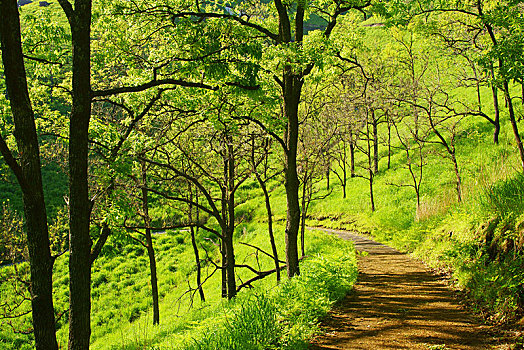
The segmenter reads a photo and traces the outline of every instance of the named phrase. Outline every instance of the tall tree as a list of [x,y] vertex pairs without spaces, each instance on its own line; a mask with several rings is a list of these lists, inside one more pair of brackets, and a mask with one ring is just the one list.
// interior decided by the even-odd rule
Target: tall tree
[[27,243],[29,252],[31,275],[31,298],[33,322],[36,349],[57,349],[55,322],[52,293],[52,276],[53,260],[50,249],[46,210],[42,184],[40,153],[33,111],[29,94],[21,44],[20,21],[16,0],[1,0],[0,5],[0,15],[3,19],[0,24],[0,37],[5,80],[15,127],[14,135],[16,140],[19,161],[9,148],[3,136],[0,134],[0,151],[6,162],[14,173],[22,192],[24,207],[24,212],[27,228]]
[[90,298],[91,272],[91,251],[92,241],[90,235],[90,217],[92,206],[89,196],[88,173],[89,127],[91,113],[91,13],[92,7],[91,0],[75,0],[74,6],[67,0],[59,0],[69,22],[72,36],[72,103],[69,132],[69,193],[70,227],[69,268],[70,280],[69,340],[68,345],[69,349],[88,349],[91,331],[90,322],[90,314],[91,302]]
[[69,264],[70,282],[69,341],[68,345],[70,349],[88,349],[91,331],[90,324],[90,299],[91,265],[99,251],[91,251],[92,241],[90,235],[90,218],[94,200],[89,199],[88,166],[89,144],[89,128],[91,117],[91,103],[96,98],[100,99],[123,93],[138,92],[147,90],[156,86],[165,85],[195,86],[214,89],[206,84],[190,82],[178,79],[158,79],[156,74],[159,69],[153,68],[155,73],[152,79],[143,83],[130,86],[122,86],[95,91],[92,87],[91,80],[91,34],[92,0],[75,0],[73,5],[67,0],[58,0],[68,20],[71,31],[72,49],[72,87],[71,91],[72,105],[69,121],[69,197],[70,219],[70,257]]
[[[175,21],[179,19],[192,19],[196,23],[200,23],[202,19],[220,19],[229,21],[254,32],[254,37],[263,37],[265,44],[278,49],[272,52],[279,63],[267,69],[278,86],[282,100],[282,115],[285,128],[283,137],[278,137],[277,133],[270,133],[276,138],[283,148],[285,163],[284,168],[287,203],[286,226],[285,232],[287,272],[289,278],[299,274],[298,235],[300,224],[299,190],[300,184],[297,172],[297,157],[299,126],[298,111],[305,79],[322,60],[318,54],[313,57],[301,54],[306,52],[304,42],[306,12],[314,13],[325,21],[325,30],[311,42],[320,50],[325,50],[324,40],[330,37],[341,15],[353,9],[361,11],[371,6],[372,0],[355,1],[337,0],[325,2],[319,1],[302,1],[284,2],[280,0],[274,0],[271,6],[257,6],[251,9],[249,4],[243,4],[220,12],[215,10],[214,4],[208,4],[198,1],[188,9],[185,5],[181,8],[156,6],[149,11],[158,15],[163,12],[169,21]],[[136,11],[144,12],[146,9],[136,6]]]

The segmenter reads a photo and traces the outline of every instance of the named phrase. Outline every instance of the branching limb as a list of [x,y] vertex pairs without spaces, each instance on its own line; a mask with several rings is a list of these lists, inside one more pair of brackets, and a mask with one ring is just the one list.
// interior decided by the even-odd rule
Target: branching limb
[[[275,258],[274,256],[258,247],[255,246],[248,243],[243,242],[239,242],[239,244],[240,244],[253,248],[269,257],[274,260]],[[285,263],[285,261],[279,260],[280,263]]]

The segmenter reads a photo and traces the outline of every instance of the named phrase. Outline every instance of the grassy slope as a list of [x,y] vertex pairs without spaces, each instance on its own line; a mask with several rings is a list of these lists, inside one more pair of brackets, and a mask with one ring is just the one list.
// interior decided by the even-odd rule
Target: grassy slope
[[[356,278],[355,252],[349,243],[318,233],[308,233],[308,259],[304,264],[303,276],[295,282],[285,282],[276,288],[274,275],[256,283],[256,289],[241,291],[237,301],[225,302],[220,299],[220,276],[218,271],[205,285],[206,303],[200,301],[198,295],[194,295],[192,310],[190,294],[183,295],[189,284],[195,287],[195,265],[187,231],[155,236],[160,294],[161,324],[155,327],[151,325],[152,318],[148,258],[142,247],[129,243],[124,245],[114,242],[108,246],[93,268],[92,287],[92,349],[118,349],[181,348],[216,349],[226,347],[243,349],[256,343],[263,344],[266,340],[282,348],[304,348],[308,337],[316,330],[316,320],[328,311],[332,303],[347,293]],[[67,256],[57,259],[54,275],[55,307],[58,313],[67,310],[68,291]],[[237,239],[269,249],[265,226],[261,224],[252,224],[239,229]],[[31,338],[22,334],[14,334],[9,326],[0,329],[0,348],[5,349],[32,349]],[[256,256],[251,248],[236,244],[237,262],[256,266]],[[261,330],[242,329],[241,325],[261,322],[260,328],[267,328],[268,323],[273,326],[274,339],[266,332],[268,339],[248,339],[243,333],[262,336]],[[58,340],[64,347],[67,342],[67,315],[63,315],[58,324]],[[0,293],[3,301],[12,298],[13,290],[8,282],[0,284]],[[271,269],[273,261],[259,254],[260,268]],[[17,330],[30,328],[29,318],[13,322]],[[217,261],[217,250],[210,242],[200,241]],[[247,322],[240,322],[234,327],[227,322],[242,317],[253,317]],[[240,280],[245,280],[253,276],[249,271],[239,271]],[[279,233],[277,242],[283,256],[283,235]],[[0,270],[2,280],[13,267],[5,267]],[[214,267],[208,263],[203,270],[210,273]],[[265,310],[265,314],[256,314],[255,310]],[[25,269],[27,264],[20,264],[19,269]],[[283,232],[283,227],[278,226],[278,232]],[[253,308],[247,313],[243,308]]]
[[[416,214],[416,197],[412,188],[391,186],[410,183],[409,174],[402,166],[406,157],[399,151],[393,151],[391,169],[387,169],[386,146],[381,146],[380,170],[374,182],[376,211],[370,211],[368,182],[360,178],[351,179],[347,188],[348,198],[342,200],[342,192],[336,178],[331,177],[335,188],[332,195],[325,200],[312,202],[308,224],[347,229],[370,233],[379,240],[394,246],[401,250],[411,252],[434,267],[452,271],[458,287],[464,288],[478,309],[487,312],[495,321],[505,321],[520,314],[524,299],[523,287],[524,277],[521,267],[524,260],[521,256],[524,227],[523,220],[524,206],[522,193],[517,191],[520,181],[511,180],[520,172],[518,156],[504,104],[501,99],[502,116],[502,129],[499,145],[493,144],[491,124],[481,118],[470,117],[461,122],[463,131],[457,142],[457,156],[463,183],[463,202],[458,204],[454,186],[454,174],[451,162],[433,153],[428,155],[423,177],[421,210]],[[489,193],[503,202],[512,197],[517,204],[503,214],[498,206],[502,205],[489,200]],[[488,115],[492,115],[490,92],[486,88],[482,93],[484,108]],[[459,97],[465,100],[475,99],[473,91],[458,91]],[[509,187],[504,192],[492,189],[493,184]],[[325,180],[318,185],[322,196],[326,185]],[[494,234],[492,242],[485,242],[488,234]],[[522,104],[517,102],[518,113],[522,114]],[[489,220],[498,220],[492,227],[488,227]],[[490,248],[494,251],[492,259],[488,257]]]
[[[341,191],[335,189],[334,196],[325,201],[311,204],[309,225],[317,225],[354,230],[371,234],[380,241],[387,243],[403,251],[410,252],[431,266],[452,272],[458,287],[465,289],[480,310],[485,311],[498,322],[510,319],[519,314],[522,306],[521,292],[523,277],[521,269],[522,263],[521,253],[515,250],[501,255],[494,261],[487,258],[488,245],[485,240],[487,223],[498,216],[496,212],[485,204],[490,185],[507,178],[511,179],[518,171],[518,162],[509,132],[509,125],[505,125],[501,146],[493,146],[490,141],[491,135],[485,134],[477,145],[464,142],[458,147],[464,185],[464,202],[456,203],[456,195],[451,183],[452,169],[437,161],[430,163],[425,173],[426,179],[422,186],[423,202],[417,220],[415,196],[408,188],[401,189],[387,185],[393,181],[408,181],[407,176],[399,170],[382,171],[376,178],[375,195],[377,209],[373,214],[369,208],[366,183],[360,179],[352,179],[347,200],[341,199]],[[496,236],[509,235],[514,242],[522,236],[521,219],[502,221],[492,229]],[[502,237],[498,249],[505,243]],[[509,226],[506,234],[504,226]]]

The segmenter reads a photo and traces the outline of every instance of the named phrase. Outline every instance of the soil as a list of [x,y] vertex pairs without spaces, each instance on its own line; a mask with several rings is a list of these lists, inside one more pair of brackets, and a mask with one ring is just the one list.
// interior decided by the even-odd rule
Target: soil
[[447,285],[445,277],[434,274],[420,262],[394,249],[362,236],[343,231],[322,229],[348,240],[354,241],[356,249],[360,252],[358,264],[359,276],[353,292],[335,306],[321,324],[321,329],[325,333],[312,341],[311,350],[355,349],[509,349],[508,344],[501,344],[495,331],[462,307],[456,293]]

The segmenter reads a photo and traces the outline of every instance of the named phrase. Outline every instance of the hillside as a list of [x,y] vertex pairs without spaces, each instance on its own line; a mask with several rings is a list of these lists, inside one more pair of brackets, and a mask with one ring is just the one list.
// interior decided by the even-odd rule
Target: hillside
[[[6,20],[0,25],[2,48],[0,112],[0,202],[3,206],[0,224],[0,348],[57,350],[66,346],[76,349],[307,349],[311,340],[322,332],[325,318],[334,304],[354,315],[376,277],[393,275],[380,283],[382,296],[370,296],[370,308],[388,314],[379,302],[392,303],[415,292],[402,289],[406,283],[416,290],[438,289],[443,304],[430,305],[423,296],[408,307],[393,309],[399,324],[434,307],[434,322],[451,335],[466,325],[456,320],[473,312],[497,331],[501,327],[517,328],[524,315],[524,149],[521,132],[524,112],[523,9],[513,2],[446,2],[436,3],[307,1],[219,2],[78,0],[71,6],[66,2],[6,2],[1,11]],[[307,227],[344,229],[397,248],[356,252],[352,243]],[[466,306],[450,324],[441,322],[449,310],[456,310],[461,300]],[[450,286],[436,284],[422,263],[446,278]],[[457,348],[483,332],[475,322],[473,335],[457,341]],[[417,336],[416,322],[405,328],[405,339]],[[355,282],[358,302],[346,304]],[[523,343],[517,330],[507,343]],[[389,345],[372,338],[369,343],[386,349]],[[459,301],[449,294],[449,287],[461,292]],[[432,348],[446,343],[440,338],[432,341]],[[381,267],[380,255],[390,260]]]

